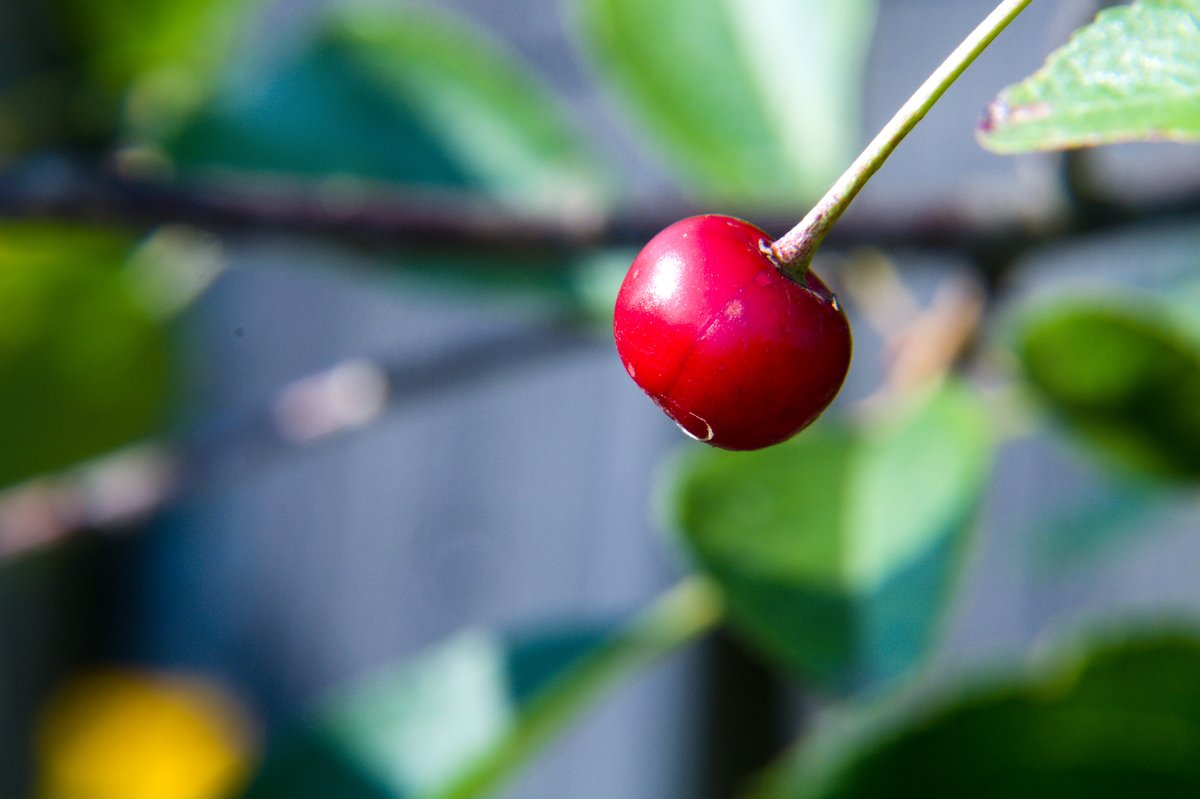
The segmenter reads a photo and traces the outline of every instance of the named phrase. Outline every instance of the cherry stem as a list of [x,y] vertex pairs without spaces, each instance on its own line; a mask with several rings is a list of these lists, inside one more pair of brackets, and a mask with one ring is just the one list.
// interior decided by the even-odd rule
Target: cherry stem
[[926,114],[949,87],[1010,22],[1029,4],[1032,0],[1003,0],[963,41],[914,93],[797,226],[770,245],[768,255],[783,269],[796,279],[802,279],[815,252],[831,228],[872,175],[879,169],[900,142]]

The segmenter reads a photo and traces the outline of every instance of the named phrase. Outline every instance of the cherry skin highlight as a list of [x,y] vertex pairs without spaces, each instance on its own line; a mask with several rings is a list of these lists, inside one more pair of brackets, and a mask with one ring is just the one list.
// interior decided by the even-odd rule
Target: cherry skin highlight
[[810,269],[800,283],[782,273],[759,246],[771,239],[751,223],[727,216],[709,215],[682,219],[657,234],[635,258],[618,294],[614,318],[614,336],[618,353],[629,375],[688,435],[717,447],[734,450],[757,449],[783,441],[812,423],[835,397],[847,374],[852,350],[850,327],[837,299]]

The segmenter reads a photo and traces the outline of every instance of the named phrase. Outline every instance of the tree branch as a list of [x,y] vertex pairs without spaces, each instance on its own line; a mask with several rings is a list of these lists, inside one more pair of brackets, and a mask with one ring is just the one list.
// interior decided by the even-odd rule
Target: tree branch
[[[374,248],[484,249],[507,254],[562,254],[608,246],[639,247],[666,225],[702,210],[684,205],[627,210],[605,217],[524,213],[465,192],[427,189],[384,190],[355,185],[335,191],[328,184],[293,182],[247,175],[230,175],[226,180],[185,183],[134,179],[84,168],[72,163],[42,159],[0,174],[0,217],[43,218],[149,228],[168,223],[183,223],[223,233],[270,231],[325,237],[345,243]],[[1199,184],[1181,193],[1135,205],[1106,198],[1099,215],[1053,202],[995,203],[985,216],[967,209],[965,203],[951,201],[937,205],[877,207],[859,203],[830,234],[830,246],[845,248],[864,246],[961,252],[980,264],[1010,262],[1013,255],[1051,241],[1146,221],[1200,214]],[[790,226],[792,215],[754,214],[756,222],[769,232]]]

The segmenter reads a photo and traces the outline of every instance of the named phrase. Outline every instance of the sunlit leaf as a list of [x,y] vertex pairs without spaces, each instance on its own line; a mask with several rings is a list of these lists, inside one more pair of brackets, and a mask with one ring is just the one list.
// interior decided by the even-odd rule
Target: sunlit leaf
[[1065,148],[1127,141],[1200,140],[1200,0],[1138,0],[1130,5],[1104,10],[1093,23],[1078,31],[1068,44],[1050,56],[1045,66],[1030,78],[1005,90],[992,104],[978,134],[981,142],[998,153]]
[[134,243],[124,237],[101,231],[53,226],[9,224],[0,226],[0,485],[66,466],[159,431],[164,420],[168,391],[169,354],[164,330],[120,268]]
[[936,706],[909,710],[893,721],[807,760],[799,758],[795,768],[749,795],[756,799],[862,799],[884,796],[1001,797],[1113,797],[1150,796],[1182,799],[1200,794],[1200,683],[1194,678],[1200,667],[1200,639],[1189,633],[1144,634],[1073,652],[1003,684],[982,684]]
[[473,762],[482,758],[511,730],[520,711],[520,703],[600,644],[601,634],[568,635],[557,641],[512,642],[487,633],[465,633],[404,666],[377,676],[343,696],[334,697],[308,727],[284,742],[271,756],[245,796],[249,799],[326,797],[335,795],[346,799],[432,796],[451,785]]
[[834,691],[880,683],[906,672],[928,649],[959,565],[959,557],[984,484],[990,451],[986,420],[977,399],[963,386],[949,384],[887,422],[855,427],[827,423],[806,431],[786,444],[751,454],[701,450],[683,462],[672,499],[675,522],[695,560],[723,589],[732,622],[778,662]]
[[1125,465],[1147,473],[1189,479],[1200,477],[1200,344],[1154,304],[1126,300],[1120,303],[1099,301],[1061,302],[1055,307],[1028,316],[1022,327],[1017,349],[1029,383],[1059,418],[1108,456]]
[[409,8],[384,15],[342,19],[257,82],[230,85],[180,137],[168,143],[171,153],[184,168],[221,167],[313,177],[336,176],[340,182],[330,185],[330,200],[335,203],[337,187],[354,195],[354,180],[474,188],[499,199],[564,212],[592,201],[594,187],[580,143],[551,97],[514,58],[474,29],[443,14]]
[[626,627],[579,626],[516,636],[477,632],[462,633],[411,662],[375,676],[328,700],[308,724],[274,748],[243,799],[433,799],[468,799],[488,795],[560,727],[577,715],[606,687],[710,628],[719,614],[718,604],[706,582],[687,580]]
[[514,58],[474,30],[447,17],[411,12],[380,18],[351,18],[339,35],[360,65],[398,104],[417,109],[424,124],[466,172],[503,197],[539,199],[562,211],[564,205],[587,199],[589,174],[579,140],[543,87]]
[[81,41],[92,60],[94,67],[107,82],[119,86],[146,72],[161,68],[204,64],[211,69],[219,64],[232,27],[239,17],[238,11],[249,5],[241,0],[209,0],[203,3],[192,0],[54,0],[69,31]]
[[874,15],[874,1],[768,0],[579,0],[582,30],[597,64],[621,98],[698,191],[710,198],[761,203],[807,199],[822,190],[849,160],[858,138],[858,111],[861,99],[860,83]]

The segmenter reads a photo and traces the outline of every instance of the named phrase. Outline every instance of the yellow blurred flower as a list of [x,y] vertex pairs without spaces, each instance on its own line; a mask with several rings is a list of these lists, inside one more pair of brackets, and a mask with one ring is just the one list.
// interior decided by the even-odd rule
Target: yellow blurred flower
[[38,799],[220,799],[241,786],[250,762],[250,737],[244,717],[231,698],[210,683],[191,677],[115,671],[90,675],[69,684],[56,695],[45,710],[38,731]]

